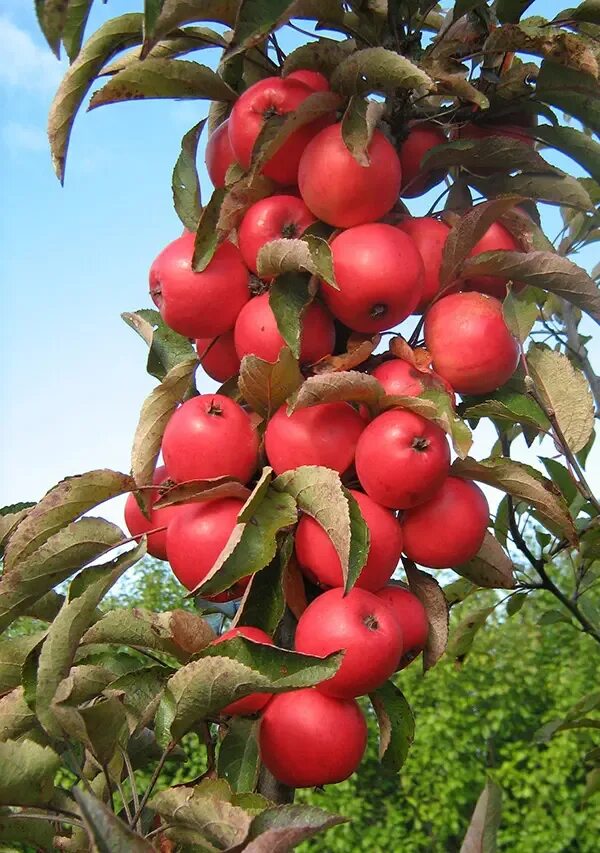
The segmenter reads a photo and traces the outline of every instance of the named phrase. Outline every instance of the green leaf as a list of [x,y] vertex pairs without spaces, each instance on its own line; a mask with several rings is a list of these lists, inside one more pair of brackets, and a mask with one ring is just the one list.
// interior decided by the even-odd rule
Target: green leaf
[[409,560],[403,560],[408,582],[411,590],[419,599],[424,606],[429,624],[429,628],[427,640],[423,654],[423,668],[425,672],[434,666],[445,652],[448,642],[449,618],[448,604],[442,589],[436,580],[429,574],[420,570]]
[[600,24],[600,5],[598,0],[585,0],[575,8],[569,10],[569,18],[579,22],[587,22],[596,24]]
[[510,597],[507,603],[506,610],[508,616],[511,617],[521,610],[528,596],[528,592],[520,592],[515,594]]
[[250,828],[249,842],[244,848],[244,853],[286,853],[298,844],[327,829],[345,822],[345,818],[332,814],[313,806],[301,805],[285,805],[268,808],[255,817]]
[[102,519],[86,517],[69,525],[52,536],[30,556],[18,562],[10,572],[5,572],[0,583],[0,631],[10,624],[19,616],[24,614],[42,596],[59,583],[65,580],[85,565],[94,560],[123,541],[124,536],[120,528]]
[[61,737],[61,730],[51,706],[58,685],[69,674],[80,639],[95,617],[97,607],[106,593],[129,567],[139,560],[145,552],[145,543],[143,542],[134,549],[121,555],[110,563],[85,569],[71,584],[69,597],[50,627],[39,656],[35,697],[36,714],[41,725],[54,737]]
[[93,845],[93,849],[99,853],[155,853],[155,848],[141,836],[133,831],[109,809],[101,800],[89,793],[79,788],[73,788],[73,794],[77,802],[85,825]]
[[534,0],[498,0],[496,7],[496,15],[501,23],[518,23],[523,13],[533,4]]
[[121,315],[122,319],[146,342],[149,348],[148,359],[146,369],[149,374],[162,381],[170,370],[182,362],[196,356],[192,342],[169,328],[164,322],[159,312],[153,309],[140,309],[134,313],[126,312]]
[[473,177],[469,182],[489,199],[500,199],[505,196],[517,195],[555,205],[570,207],[588,212],[594,207],[589,194],[581,183],[576,179],[568,175],[530,174],[524,172],[512,175],[498,173],[489,177]]
[[42,641],[46,634],[46,630],[42,630],[16,637],[0,636],[0,695],[18,686],[21,682],[21,667],[29,653]]
[[584,374],[576,368],[566,355],[537,344],[531,344],[527,354],[527,362],[530,374],[539,395],[548,411],[552,411],[569,448],[574,452],[580,451],[587,443],[594,429],[595,421],[595,408],[593,395]]
[[153,33],[157,20],[159,17],[166,0],[144,0],[144,30],[146,37],[151,37]]
[[559,150],[570,157],[582,166],[596,181],[600,183],[600,145],[590,136],[583,132],[569,126],[559,126],[541,125],[535,128],[535,136],[550,146]]
[[[32,729],[36,723],[35,715],[25,700],[22,686],[0,697],[0,742],[20,739],[22,735]],[[2,836],[0,831],[0,841]]]
[[548,28],[543,18],[538,26],[533,17],[517,26],[509,24],[492,29],[483,46],[483,51],[487,54],[503,54],[505,51],[537,55],[557,62],[572,70],[596,76],[598,72],[598,64],[593,52],[582,39],[561,30]]
[[[150,58],[156,58],[160,59],[171,58],[184,55],[194,51],[208,49],[214,47],[226,48],[227,42],[223,36],[211,29],[204,27],[188,27],[179,31],[179,35],[171,35],[156,43],[146,55]],[[108,76],[113,75],[126,68],[139,62],[145,54],[142,46],[132,49],[108,65],[104,66],[99,76]],[[223,102],[213,102],[218,105]]]
[[556,460],[551,458],[539,456],[538,457],[543,464],[550,478],[558,487],[569,505],[571,505],[579,493],[574,478],[569,472],[567,468]]
[[260,765],[258,747],[258,733],[259,721],[241,717],[233,717],[227,725],[227,731],[219,749],[217,768],[218,775],[229,783],[233,791],[237,792],[254,791],[257,782]]
[[39,24],[49,46],[57,58],[60,58],[60,44],[61,38],[66,22],[69,4],[68,0],[36,0],[35,7]]
[[71,131],[77,113],[87,93],[103,65],[120,51],[142,41],[142,26],[143,16],[139,13],[132,13],[113,18],[103,24],[86,43],[65,75],[60,85],[50,108],[48,123],[48,129],[53,165],[61,184],[64,180],[65,164]]
[[374,376],[356,371],[341,371],[339,372],[325,373],[310,377],[304,382],[288,407],[289,414],[301,409],[327,402],[349,401],[359,403],[364,403],[371,407],[376,408],[384,395],[383,388]]
[[385,108],[384,104],[356,96],[352,96],[344,114],[341,125],[344,144],[358,163],[366,168],[370,163],[368,149],[377,125],[383,114]]
[[496,421],[512,424],[519,423],[536,430],[548,431],[550,425],[548,420],[539,406],[530,396],[514,391],[509,388],[503,388],[484,398],[467,398],[462,409],[462,416],[467,420],[488,417]]
[[229,28],[233,27],[237,13],[239,4],[236,0],[203,0],[200,12],[198,5],[198,0],[167,0],[155,20],[152,34],[147,34],[144,44],[143,56],[147,55],[157,41],[163,38],[182,25],[200,20],[213,21],[224,24]]
[[154,509],[183,503],[200,502],[229,497],[233,497],[245,500],[250,496],[251,491],[237,480],[231,477],[222,477],[214,479],[189,481],[182,484],[176,484],[168,488],[157,501],[153,503]]
[[596,133],[600,133],[600,102],[598,81],[591,75],[545,60],[541,64],[536,85],[536,98],[544,102],[564,110],[567,114],[579,119],[582,123]]
[[295,273],[286,273],[277,277],[271,286],[269,292],[269,304],[277,323],[278,330],[295,359],[299,359],[300,355],[302,324],[302,318],[306,309],[312,300],[313,295],[308,277],[304,275]]
[[512,561],[499,543],[490,533],[486,531],[484,541],[477,555],[467,562],[453,567],[456,572],[480,587],[502,589],[512,589],[515,585]]
[[266,279],[288,273],[307,272],[317,276],[336,289],[339,289],[335,280],[331,250],[327,241],[319,237],[309,234],[297,239],[281,238],[267,243],[259,250],[257,258],[257,269],[259,277]]
[[479,797],[463,842],[460,853],[496,853],[497,835],[501,820],[502,790],[498,784],[488,777],[485,787]]
[[483,626],[487,619],[494,609],[492,606],[474,611],[462,619],[454,629],[448,643],[447,654],[449,658],[453,659],[462,664],[471,649],[477,633]]
[[303,382],[303,377],[300,371],[298,364],[287,347],[283,347],[276,362],[272,363],[263,360],[253,355],[244,356],[241,363],[239,379],[239,389],[245,401],[250,405],[253,410],[264,417],[270,417]]
[[356,43],[351,39],[336,41],[326,38],[320,38],[315,42],[310,42],[299,46],[290,53],[285,60],[282,69],[284,77],[296,70],[303,69],[311,69],[321,72],[328,78],[343,60],[356,50]]
[[273,481],[273,488],[292,496],[297,503],[299,509],[314,518],[327,533],[333,544],[340,560],[346,590],[350,589],[356,580],[367,560],[369,545],[368,530],[353,498],[343,486],[337,472],[320,466],[301,466],[293,470],[282,474]]
[[91,509],[112,498],[130,491],[133,487],[133,479],[127,475],[106,469],[101,469],[66,478],[54,487],[30,510],[13,535],[7,548],[4,563],[5,577],[9,574],[16,565],[34,552],[53,535]]
[[89,110],[108,104],[139,99],[161,99],[168,98],[218,100],[228,102],[236,100],[236,93],[213,70],[196,62],[184,60],[146,58],[143,62],[130,66],[119,72],[99,90],[95,92],[90,101]]
[[69,740],[81,743],[96,759],[102,765],[107,765],[113,757],[119,743],[126,744],[126,717],[124,708],[117,697],[101,698],[91,704],[77,708],[70,704],[68,697],[62,702],[62,685],[66,682],[61,682],[52,703],[52,714],[64,734]]
[[182,667],[168,682],[157,713],[156,722],[157,739],[165,746],[172,739],[177,740],[198,721],[216,713],[229,704],[254,692],[277,693],[314,685],[331,677],[338,670],[343,654],[338,653],[322,658],[305,655],[250,641],[242,637],[236,637],[205,649],[198,659]]
[[475,104],[482,110],[488,110],[490,103],[486,95],[467,80],[463,73],[449,73],[442,62],[438,63],[434,61],[426,65],[427,70],[430,75],[436,82],[435,90],[435,94],[444,95],[450,95],[460,101]]
[[290,0],[241,0],[230,50],[227,52],[230,56],[260,43],[267,35],[290,17],[295,3]]
[[279,548],[276,556],[267,567],[253,575],[245,591],[239,608],[236,615],[236,625],[249,625],[260,628],[272,636],[275,632],[280,623],[285,611],[284,582],[285,573],[293,550],[293,539],[287,534]]
[[251,814],[231,801],[229,786],[222,780],[212,780],[204,779],[200,785],[193,787],[173,787],[156,794],[150,802],[150,807],[161,815],[168,825],[173,826],[168,834],[178,841],[204,851],[239,850],[247,836],[252,818]]
[[339,64],[332,74],[331,85],[333,89],[345,95],[358,95],[373,93],[395,95],[399,89],[421,89],[428,92],[435,86],[429,75],[405,58],[394,51],[379,47],[370,47],[353,53]]
[[406,699],[397,686],[390,680],[369,695],[379,723],[379,758],[384,767],[393,772],[397,772],[401,769],[405,762],[414,739],[415,725],[414,716]]
[[516,461],[499,457],[492,457],[478,462],[468,456],[465,460],[456,460],[451,467],[452,475],[479,481],[503,491],[536,510],[541,521],[550,531],[565,537],[571,542],[577,541],[577,535],[567,505],[556,487],[532,467]]
[[182,139],[180,154],[174,168],[172,178],[172,191],[175,210],[182,223],[188,230],[193,231],[197,230],[201,209],[200,186],[196,163],[197,151],[199,139],[207,119],[202,119],[187,132]]
[[0,764],[2,771],[0,778],[0,805],[9,805],[28,806],[49,804],[54,794],[54,777],[60,766],[60,758],[49,746],[42,746],[30,740],[0,742]]
[[194,358],[179,363],[168,372],[160,385],[152,391],[143,403],[133,442],[131,463],[133,476],[138,487],[151,485],[164,431],[168,422],[178,405],[188,393],[199,361]]
[[471,250],[482,237],[493,223],[503,214],[524,200],[519,195],[513,197],[484,202],[471,209],[461,217],[451,230],[445,243],[440,270],[440,287],[445,287],[456,279],[460,269]]
[[27,514],[30,508],[35,506],[35,502],[27,502],[4,507],[0,512],[0,557],[4,556],[4,551],[7,543],[10,537]]
[[561,622],[570,624],[571,621],[567,612],[559,609],[549,609],[542,613],[537,621],[537,624],[542,625],[552,625]]
[[505,172],[522,171],[526,172],[559,175],[563,174],[560,170],[548,163],[528,144],[518,139],[499,134],[500,135],[482,139],[463,139],[437,146],[428,151],[422,161],[422,170],[429,171],[459,166],[476,175],[487,175],[490,170]]
[[169,667],[156,665],[138,669],[132,672],[126,673],[111,681],[106,687],[105,694],[116,697],[124,711],[126,715],[130,734],[143,730],[152,721],[166,681],[173,672]]
[[197,272],[204,271],[213,258],[216,250],[226,235],[218,227],[221,214],[221,209],[227,193],[226,188],[217,188],[213,192],[209,201],[200,214],[197,226],[192,264],[193,270]]
[[[227,543],[211,569],[202,582],[195,587],[191,594],[205,597],[230,588],[238,581],[263,569],[271,563],[275,556],[277,547],[277,535],[280,531],[297,523],[297,512],[294,498],[267,485],[272,471],[268,467],[238,516],[238,523],[233,530]],[[268,486],[264,490],[263,482]]]
[[111,610],[85,632],[81,641],[83,645],[107,643],[164,652],[184,661],[207,646],[216,636],[208,623],[198,615],[182,610],[169,611],[162,613],[154,613],[141,608]]
[[525,288],[522,292],[517,292],[509,285],[508,291],[503,303],[503,316],[506,324],[513,335],[522,343],[529,335],[540,313],[537,303],[536,294],[532,288]]
[[71,63],[75,60],[81,48],[85,29],[94,0],[69,0],[68,4],[67,15],[62,34],[62,42]]

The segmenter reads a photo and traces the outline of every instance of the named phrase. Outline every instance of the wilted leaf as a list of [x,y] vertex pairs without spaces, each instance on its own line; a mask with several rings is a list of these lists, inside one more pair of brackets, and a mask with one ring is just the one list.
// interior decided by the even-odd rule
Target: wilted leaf
[[4,571],[7,575],[17,563],[29,556],[53,535],[91,509],[118,495],[128,492],[133,486],[132,478],[124,474],[106,469],[101,469],[66,478],[50,490],[27,514],[12,537],[6,551],[4,563]]
[[252,492],[238,481],[231,477],[222,477],[209,480],[201,480],[191,481],[181,484],[176,484],[164,491],[158,501],[153,502],[154,509],[183,503],[201,502],[230,497],[246,500]]
[[122,531],[116,526],[102,519],[86,517],[69,525],[53,535],[30,556],[18,562],[10,572],[5,572],[0,582],[0,630],[2,630],[19,616],[24,614],[38,599],[59,583],[65,580],[78,570],[121,542],[124,537]]
[[155,853],[155,848],[141,836],[133,831],[109,809],[101,800],[89,793],[79,788],[73,788],[73,794],[78,804],[85,825],[94,848],[99,853]]
[[302,383],[303,379],[298,364],[287,347],[283,347],[276,362],[272,363],[263,360],[253,355],[244,356],[241,363],[239,382],[240,393],[253,410],[265,417],[270,417]]
[[49,628],[47,636],[42,646],[38,662],[35,698],[36,714],[40,723],[53,736],[60,737],[61,730],[52,711],[51,704],[58,685],[69,673],[81,637],[95,617],[96,608],[106,593],[126,570],[145,554],[145,544],[143,542],[134,549],[121,555],[110,563],[85,569],[71,584],[70,596]]
[[537,79],[536,90],[537,99],[550,104],[581,120],[583,124],[597,133],[600,132],[600,104],[598,83],[595,77],[544,59],[541,65]]
[[490,533],[486,531],[484,541],[477,555],[467,562],[457,566],[452,567],[457,573],[481,587],[507,589],[512,589],[515,585],[512,561],[499,543]]
[[111,610],[85,632],[82,638],[82,644],[92,644],[107,643],[165,652],[181,660],[185,660],[207,646],[216,636],[208,623],[198,615],[182,610],[168,611],[164,613],[154,613],[141,608]]
[[366,562],[369,546],[368,531],[354,500],[347,490],[343,487],[338,473],[330,469],[318,466],[301,466],[293,470],[282,474],[274,480],[273,487],[294,497],[300,510],[314,518],[325,531],[331,540],[339,557],[346,589],[350,589]]
[[429,151],[424,157],[422,163],[423,170],[447,169],[454,166],[459,166],[477,175],[487,175],[490,170],[508,172],[520,171],[558,175],[563,174],[560,170],[548,163],[527,143],[518,139],[500,135],[482,139],[463,139],[437,146]]
[[339,667],[342,657],[341,652],[321,659],[250,641],[242,637],[236,637],[205,649],[198,659],[182,667],[168,682],[157,713],[156,728],[158,741],[165,745],[173,738],[178,739],[198,721],[218,712],[228,704],[254,692],[278,693],[313,685],[331,677]]
[[513,197],[484,202],[471,209],[459,219],[457,223],[451,230],[445,242],[440,273],[440,284],[442,288],[455,280],[462,265],[471,250],[486,232],[491,225],[504,213],[522,201],[520,196]]
[[453,462],[451,475],[479,481],[499,489],[511,495],[519,501],[523,501],[529,506],[535,509],[540,519],[549,530],[567,538],[571,542],[577,542],[577,535],[565,501],[556,487],[533,468],[522,463],[509,459],[494,457],[479,462],[469,457]]
[[235,792],[253,791],[256,785],[260,764],[257,739],[258,733],[259,721],[240,717],[233,717],[227,725],[227,732],[219,748],[217,769],[219,777],[224,778]]
[[562,433],[570,449],[574,452],[580,451],[586,444],[594,430],[595,416],[594,400],[590,387],[583,373],[575,367],[566,355],[533,343],[527,354],[528,368],[537,390],[547,409],[553,412]]
[[448,94],[455,97],[464,102],[476,104],[481,110],[485,110],[489,108],[489,100],[486,95],[467,80],[464,73],[450,73],[444,68],[442,63],[433,62],[427,65],[427,71],[436,82],[434,93],[441,95]]
[[12,805],[25,806],[49,804],[54,792],[54,777],[60,766],[60,758],[49,746],[42,746],[30,740],[0,742],[0,765],[2,769],[0,776],[0,805]]
[[250,829],[249,842],[244,848],[244,853],[286,853],[301,842],[329,828],[345,822],[345,818],[332,814],[313,806],[301,805],[284,805],[272,807],[263,811],[254,818]]
[[327,241],[311,234],[298,239],[283,238],[274,240],[266,244],[259,250],[257,258],[257,269],[259,277],[267,279],[287,273],[307,272],[318,276],[332,286],[338,289],[335,280],[333,268],[333,261],[330,247]]
[[79,108],[102,66],[119,51],[141,42],[143,17],[141,13],[132,13],[110,19],[100,26],[87,42],[63,78],[50,108],[48,123],[48,132],[54,169],[62,184],[64,178],[65,163],[72,126]]
[[278,276],[269,289],[269,305],[276,319],[278,330],[291,352],[294,358],[299,359],[300,355],[302,327],[302,318],[314,294],[309,280],[306,275],[294,273],[285,273]]
[[425,672],[434,666],[443,655],[448,643],[448,637],[449,615],[448,604],[442,589],[436,580],[429,574],[420,570],[409,560],[403,560],[404,566],[411,591],[419,598],[425,608],[429,624],[429,630],[426,644],[423,655],[423,668]]
[[200,187],[196,164],[197,151],[199,139],[207,119],[202,119],[187,132],[182,139],[180,154],[174,168],[172,176],[172,191],[175,210],[182,223],[188,230],[195,231],[198,225],[201,208]]
[[214,792],[203,786],[170,788],[155,795],[151,801],[151,808],[159,813],[173,829],[168,830],[168,835],[181,842],[197,846],[204,851],[214,851],[238,849],[247,836],[252,817],[247,811],[229,801],[219,787],[220,780],[214,784]]
[[344,114],[341,125],[343,141],[346,147],[361,166],[368,166],[370,162],[368,150],[373,134],[386,107],[383,103],[367,100],[358,96],[352,96]]
[[395,95],[399,89],[423,89],[430,92],[434,85],[429,75],[405,58],[394,51],[379,47],[371,47],[355,52],[341,62],[334,71],[331,78],[331,87],[345,95],[373,93]]
[[162,382],[145,400],[141,410],[132,448],[132,472],[138,487],[151,485],[164,431],[171,416],[190,388],[198,363],[197,359],[189,359],[178,364],[169,371]]
[[574,34],[559,30],[522,23],[521,25],[509,24],[493,29],[484,44],[482,49],[486,55],[495,54],[502,54],[506,51],[537,55],[557,62],[583,74],[598,76],[598,64],[593,52],[583,41]]
[[473,813],[470,824],[461,847],[460,853],[496,853],[497,834],[501,820],[502,788],[488,777],[485,787],[480,795]]
[[146,369],[149,374],[162,381],[170,370],[181,362],[186,361],[195,356],[194,348],[190,340],[177,333],[165,324],[159,312],[153,309],[141,309],[136,312],[126,312],[121,315],[122,319],[132,328],[136,331],[149,347],[148,359]]
[[90,101],[89,110],[108,104],[130,100],[174,98],[179,99],[201,99],[227,101],[235,101],[236,93],[213,70],[196,62],[185,60],[147,58],[142,62],[129,66],[115,75],[102,88],[95,92]]
[[[277,534],[282,530],[295,524],[298,518],[294,498],[270,487],[263,475],[252,494],[240,511],[237,524],[223,550],[207,575],[192,591],[193,596],[199,594],[204,597],[228,589],[240,580],[267,567],[275,557],[277,546]],[[265,469],[270,479],[270,469]]]
[[313,368],[315,374],[352,370],[354,368],[365,362],[371,355],[379,344],[381,339],[379,335],[369,337],[355,332],[350,338],[347,345],[347,351],[339,355],[335,355],[327,356],[319,361]]
[[459,663],[463,662],[472,647],[476,634],[484,625],[488,617],[493,611],[495,607],[488,607],[474,611],[462,619],[454,629],[448,645],[447,652],[448,657],[454,659]]
[[288,414],[301,409],[327,402],[347,401],[360,402],[375,407],[384,395],[383,388],[374,376],[356,371],[339,372],[323,373],[309,378],[303,383],[298,392],[288,406]]
[[394,772],[398,772],[406,760],[410,748],[414,739],[415,723],[414,716],[406,699],[397,686],[390,680],[371,694],[370,698],[377,716],[379,728],[379,758],[385,768]]

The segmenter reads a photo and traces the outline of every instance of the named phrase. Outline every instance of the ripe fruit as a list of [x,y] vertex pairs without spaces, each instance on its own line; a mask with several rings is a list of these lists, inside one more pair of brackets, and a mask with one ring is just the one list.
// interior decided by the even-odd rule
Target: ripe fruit
[[440,286],[439,275],[443,251],[450,229],[445,223],[432,217],[411,217],[403,220],[397,226],[412,239],[422,258],[424,265],[423,291],[419,302],[414,313],[422,313],[437,294]]
[[262,715],[259,732],[259,742],[261,759],[273,775],[281,782],[292,787],[311,787],[340,782],[349,777],[357,768],[363,756],[367,740],[366,722],[358,704],[355,700],[343,700],[324,695],[312,687],[278,695],[273,698]]
[[[236,352],[240,359],[249,354],[253,354],[268,362],[276,362],[285,342],[279,331],[275,317],[269,303],[269,294],[265,293],[252,299],[244,306],[237,319],[234,334]],[[307,308],[302,318],[300,361],[302,365],[314,363],[332,352],[335,342],[335,330],[333,319],[327,309],[320,302],[313,302]]]
[[[487,251],[522,251],[521,246],[507,229],[500,223],[494,222],[479,241],[474,246],[467,257],[474,257]],[[507,288],[507,279],[498,276],[482,275],[475,275],[467,279],[464,283],[468,289],[491,295],[502,300],[506,296]],[[516,290],[522,289],[522,285],[517,285]]]
[[[229,120],[229,136],[232,148],[237,160],[244,169],[249,169],[254,146],[266,119],[276,115],[284,115],[295,110],[314,92],[300,81],[288,78],[270,77],[251,85],[235,102]],[[266,176],[283,185],[297,184],[298,166],[301,156],[307,144],[330,119],[325,117],[303,125],[293,132],[261,170]]]
[[443,132],[433,124],[422,124],[413,127],[400,147],[399,154],[402,172],[402,187],[399,194],[403,197],[412,198],[421,195],[431,189],[443,179],[446,171],[422,171],[421,163],[428,151],[437,146],[447,141]]
[[[246,715],[253,714],[263,709],[271,698],[271,694],[256,692],[233,702],[222,709],[221,713],[232,715]],[[258,628],[250,626],[240,626],[231,629],[225,632],[210,644],[216,645],[226,640],[239,636],[245,637],[250,640],[268,645],[274,645],[272,638],[264,631]]]
[[452,294],[439,300],[430,308],[425,317],[424,330],[426,345],[432,356],[434,369],[449,382],[456,391],[462,394],[483,394],[494,390],[507,382],[517,367],[520,351],[519,344],[508,328],[504,320],[501,301],[483,294],[467,292]]
[[198,338],[195,342],[198,356],[203,368],[207,375],[216,381],[223,383],[238,374],[240,366],[240,359],[236,352],[234,341],[233,330],[230,330],[215,338]]
[[334,226],[347,228],[379,219],[389,211],[397,200],[401,181],[401,171],[400,162],[393,146],[379,130],[375,130],[368,150],[369,166],[361,166],[354,158],[343,142],[340,123],[323,129],[308,145],[302,156],[298,172],[298,183],[301,195],[310,210],[320,219]]
[[454,404],[454,397],[453,390],[445,380],[434,372],[430,370],[426,372],[419,370],[407,361],[399,358],[394,358],[379,365],[372,371],[372,375],[378,380],[383,387],[386,394],[392,396],[419,396],[429,389],[445,390],[449,395]]
[[209,138],[206,146],[205,157],[206,166],[211,182],[215,188],[225,187],[225,179],[228,168],[235,162],[235,156],[231,147],[228,130],[229,130],[229,121],[227,118],[213,131]]
[[[151,507],[148,519],[142,512],[133,493],[130,493],[127,498],[124,510],[125,523],[131,536],[140,537],[152,529],[169,525],[172,519],[185,509],[185,505],[173,505],[157,509]],[[161,560],[166,560],[166,529],[149,535],[147,539],[147,550],[150,555]],[[158,466],[155,471],[153,477],[153,483],[158,486],[168,482],[169,476],[165,466]],[[151,491],[151,505],[160,499],[160,492],[158,488]]]
[[251,206],[246,213],[238,232],[238,244],[244,261],[252,272],[257,273],[257,257],[260,249],[267,243],[275,239],[300,237],[316,219],[301,199],[291,195],[276,195],[262,199]]
[[344,231],[332,240],[331,246],[335,275],[339,290],[323,285],[321,293],[331,312],[347,326],[356,331],[370,333],[389,329],[401,322],[414,311],[421,297],[424,268],[422,259],[416,247],[410,238],[393,226],[380,223],[371,223],[357,226]]
[[366,427],[358,442],[356,453],[356,470],[363,489],[376,501],[384,506],[397,509],[405,509],[424,502],[439,488],[448,474],[450,462],[449,446],[444,432],[437,425],[410,411],[394,408],[378,416]]
[[241,308],[250,298],[248,273],[238,248],[229,242],[225,242],[217,249],[213,258],[203,272],[194,272],[191,265],[194,248],[195,234],[187,232],[167,246],[157,257],[151,266],[149,278],[151,296],[165,323],[176,332],[189,338],[214,337],[232,328]]
[[216,478],[226,476],[235,478],[244,483],[250,479],[257,465],[258,449],[258,439],[249,416],[235,401],[218,394],[203,394],[188,400],[179,407],[168,422],[163,438],[162,449],[164,459],[171,476],[178,482]]
[[449,476],[429,501],[405,512],[403,517],[404,553],[411,559],[423,566],[434,568],[451,568],[466,562],[474,557],[482,545],[489,520],[489,507],[485,496],[479,487],[472,482]]
[[345,401],[319,404],[296,411],[288,417],[285,404],[281,407],[270,420],[265,433],[265,448],[268,459],[276,474],[304,465],[320,465],[344,473],[353,461],[358,440],[365,426],[365,422],[358,412]]
[[400,627],[391,608],[372,593],[355,587],[345,596],[341,588],[332,589],[322,594],[310,603],[299,619],[295,637],[295,647],[297,651],[322,657],[337,651],[345,650],[343,660],[336,674],[316,687],[320,692],[340,698],[349,698],[365,694],[377,688],[393,673],[402,653],[402,637]]
[[174,573],[180,582],[190,590],[194,589],[207,575],[226,544],[237,522],[237,517],[244,504],[242,500],[234,498],[227,498],[218,500],[189,504],[185,511],[177,515],[169,525],[167,532],[166,550],[169,562]]
[[321,73],[317,71],[306,69],[299,69],[288,74],[286,79],[292,79],[300,82],[314,91],[329,91],[329,83],[326,77]]
[[424,649],[429,631],[429,624],[425,608],[419,599],[408,589],[397,584],[389,584],[376,593],[377,597],[386,602],[392,609],[400,625],[403,638],[403,654],[397,669],[404,669]]
[[[379,589],[392,575],[398,563],[402,550],[402,530],[399,522],[392,513],[375,502],[366,494],[351,489],[352,495],[358,503],[361,513],[370,533],[370,546],[367,560],[356,583],[357,587],[373,591]],[[326,587],[340,587],[344,585],[340,560],[328,535],[315,519],[308,515],[303,515],[297,528],[295,543],[296,555],[300,566],[311,580]]]

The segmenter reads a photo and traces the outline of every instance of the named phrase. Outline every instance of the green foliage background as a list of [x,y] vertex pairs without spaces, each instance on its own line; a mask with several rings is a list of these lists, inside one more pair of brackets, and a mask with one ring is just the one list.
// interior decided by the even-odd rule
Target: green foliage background
[[[598,741],[592,729],[559,733],[547,744],[535,744],[533,736],[543,723],[563,715],[575,701],[598,685],[599,658],[595,642],[565,623],[539,626],[537,622],[551,601],[542,596],[528,598],[520,612],[507,619],[501,607],[497,618],[478,633],[473,649],[460,669],[445,658],[423,678],[419,662],[396,677],[416,716],[416,738],[400,776],[385,776],[377,759],[376,723],[371,720],[368,754],[358,773],[345,782],[322,791],[298,790],[295,801],[309,803],[349,817],[352,821],[300,846],[298,850],[346,853],[353,850],[413,853],[458,853],[488,769],[504,790],[498,849],[528,853],[597,853],[600,828],[598,794],[584,802],[586,768],[582,758]],[[158,610],[181,605],[181,588],[162,564],[149,561],[138,569],[136,581],[119,594],[120,605],[140,605]],[[161,780],[164,785],[193,778],[204,770],[206,755],[195,735],[185,741],[188,762],[178,764]],[[495,593],[481,592],[453,610],[453,621],[488,603]]]

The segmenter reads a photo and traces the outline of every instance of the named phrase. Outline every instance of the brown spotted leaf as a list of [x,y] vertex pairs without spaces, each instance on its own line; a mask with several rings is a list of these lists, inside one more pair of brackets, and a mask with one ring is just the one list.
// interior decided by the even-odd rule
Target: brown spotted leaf
[[513,564],[509,556],[492,534],[486,531],[483,543],[476,556],[467,562],[453,567],[456,572],[478,586],[488,588],[511,589],[515,587],[515,580],[513,572]]

